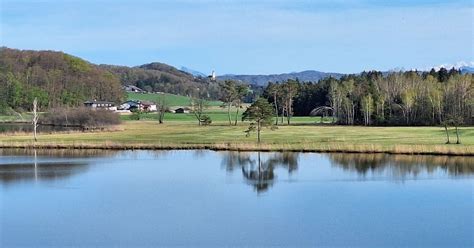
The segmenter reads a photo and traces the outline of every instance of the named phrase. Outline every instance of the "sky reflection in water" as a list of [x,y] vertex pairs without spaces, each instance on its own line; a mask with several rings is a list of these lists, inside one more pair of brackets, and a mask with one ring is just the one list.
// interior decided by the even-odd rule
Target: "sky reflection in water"
[[72,245],[95,246],[161,246],[165,245],[240,246],[313,246],[317,245],[336,246],[472,246],[472,223],[474,160],[470,157],[417,156],[372,154],[257,153],[198,151],[90,151],[41,150],[35,151],[15,150],[0,150],[0,171],[1,219],[0,244],[4,246],[61,246]]

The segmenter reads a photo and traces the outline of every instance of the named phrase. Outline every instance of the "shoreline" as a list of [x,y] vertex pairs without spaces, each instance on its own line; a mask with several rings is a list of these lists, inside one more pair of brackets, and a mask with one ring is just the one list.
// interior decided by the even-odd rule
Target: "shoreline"
[[421,155],[458,156],[474,156],[474,148],[470,146],[456,147],[456,145],[443,146],[415,145],[397,145],[390,147],[385,147],[377,145],[350,145],[352,144],[342,145],[333,144],[314,146],[308,146],[308,144],[300,144],[301,146],[286,144],[247,144],[243,143],[203,144],[123,144],[107,142],[103,143],[82,143],[78,144],[74,143],[66,143],[62,144],[58,143],[31,143],[20,142],[18,143],[0,143],[0,149],[61,149],[84,150],[157,150],[200,150],[223,151],[262,152],[291,152],[314,153],[355,153],[378,154]]

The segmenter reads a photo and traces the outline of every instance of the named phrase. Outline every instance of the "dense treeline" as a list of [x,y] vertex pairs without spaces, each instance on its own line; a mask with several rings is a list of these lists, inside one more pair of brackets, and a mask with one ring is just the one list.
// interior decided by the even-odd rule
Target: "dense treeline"
[[269,84],[265,90],[264,95],[269,101],[273,103],[277,114],[286,117],[289,124],[292,115],[322,115],[326,114],[334,116],[339,124],[352,125],[356,124],[371,125],[436,125],[448,122],[459,124],[474,124],[474,82],[472,74],[461,74],[459,70],[452,69],[448,71],[443,68],[439,71],[421,72],[414,71],[400,72],[395,72],[384,74],[376,71],[344,76],[339,79],[331,78],[322,79],[317,83],[301,83],[296,80],[289,80],[283,83],[275,84]]
[[19,50],[2,47],[0,51],[0,111],[4,112],[9,109],[22,110],[31,110],[33,99],[37,97],[40,110],[64,106],[78,106],[88,99],[104,100],[118,102],[124,98],[119,79],[111,73],[81,59],[61,52],[45,51],[37,51]]

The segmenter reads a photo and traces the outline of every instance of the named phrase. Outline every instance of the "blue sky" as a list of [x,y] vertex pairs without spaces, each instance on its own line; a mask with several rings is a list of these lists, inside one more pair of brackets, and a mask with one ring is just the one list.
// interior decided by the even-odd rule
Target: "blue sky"
[[314,0],[235,1],[197,0],[129,0],[81,0],[0,0],[1,15],[0,44],[11,48],[59,50],[81,57],[91,62],[134,66],[155,61],[167,63],[178,67],[182,65],[206,73],[214,69],[218,73],[261,74],[291,72],[312,69],[330,72],[341,72],[348,73],[374,69],[378,70],[424,68],[441,64],[470,63],[474,60],[474,7],[473,0],[454,0],[450,1],[428,0],[379,1],[375,0]]

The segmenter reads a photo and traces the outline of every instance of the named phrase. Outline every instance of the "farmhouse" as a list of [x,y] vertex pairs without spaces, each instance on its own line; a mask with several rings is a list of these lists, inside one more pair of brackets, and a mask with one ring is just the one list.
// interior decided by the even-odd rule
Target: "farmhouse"
[[189,108],[185,108],[181,107],[176,109],[175,108],[174,113],[190,113],[190,112]]
[[138,109],[143,111],[152,112],[157,111],[157,107],[156,104],[150,101],[129,100],[128,100],[120,105],[119,109],[122,110],[134,110]]
[[84,106],[88,108],[97,109],[105,109],[114,111],[118,109],[117,108],[113,102],[104,101],[90,100],[85,102],[84,101]]
[[139,102],[141,103],[142,110],[152,112],[157,111],[157,105],[154,103],[150,101],[143,101]]

